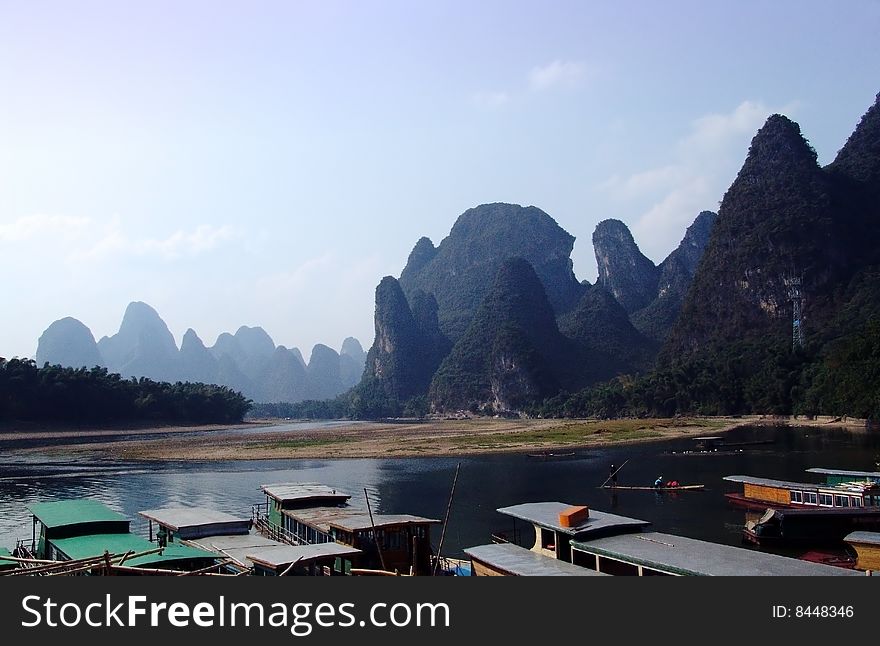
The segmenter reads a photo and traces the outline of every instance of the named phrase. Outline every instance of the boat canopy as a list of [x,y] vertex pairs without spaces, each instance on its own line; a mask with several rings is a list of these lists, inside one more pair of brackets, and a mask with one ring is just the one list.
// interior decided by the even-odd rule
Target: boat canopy
[[583,536],[600,533],[637,531],[649,525],[649,522],[589,509],[589,517],[579,524],[572,527],[563,527],[560,523],[559,515],[572,507],[570,503],[554,502],[538,502],[522,504],[496,509],[500,513],[529,522],[535,525],[573,536]]
[[[97,534],[52,540],[51,542],[57,551],[72,560],[76,560],[102,556],[106,552],[112,555],[121,555],[129,552],[136,554],[157,549],[156,544],[134,534]],[[159,552],[128,559],[124,564],[131,567],[154,566],[180,561],[203,560],[207,565],[216,560],[216,555],[201,549],[178,544],[170,544]]]
[[261,485],[260,489],[268,496],[284,505],[294,504],[343,503],[352,496],[327,485],[316,483],[277,483],[273,484]]
[[173,531],[180,539],[189,539],[204,536],[246,534],[250,531],[251,519],[238,517],[222,512],[207,508],[193,507],[181,507],[179,508],[163,508],[138,512],[143,517]]
[[96,523],[117,523],[123,526],[120,531],[127,532],[130,521],[121,514],[111,509],[102,503],[91,499],[76,499],[32,504],[28,508],[32,515],[48,529]]

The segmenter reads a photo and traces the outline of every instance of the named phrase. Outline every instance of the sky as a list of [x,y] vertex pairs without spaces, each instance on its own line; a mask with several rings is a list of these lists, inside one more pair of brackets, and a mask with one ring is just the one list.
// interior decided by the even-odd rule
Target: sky
[[780,112],[797,121],[824,165],[832,160],[880,89],[880,1],[693,2],[352,1],[155,2],[0,0],[0,356],[34,357],[39,334],[59,317],[75,316],[98,338],[116,333],[128,302],[146,301],[160,313],[178,342],[191,326],[207,345],[241,325],[262,326],[277,343],[309,352],[319,342],[338,349],[347,335],[372,344],[374,289],[384,275],[399,275],[415,242],[423,235],[439,244],[462,211],[482,203],[505,202],[539,206],[575,237],[574,270],[579,280],[597,278],[591,235],[598,221],[614,217],[627,223],[644,254],[658,264],[675,246],[700,210],[715,210],[746,156],[750,140],[769,114]]

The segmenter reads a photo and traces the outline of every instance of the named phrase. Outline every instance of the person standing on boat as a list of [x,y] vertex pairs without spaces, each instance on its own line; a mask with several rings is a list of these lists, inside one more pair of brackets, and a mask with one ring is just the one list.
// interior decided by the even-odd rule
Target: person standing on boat
[[659,488],[663,486],[663,476],[661,475],[655,480],[653,485],[655,488]]
[[609,477],[610,485],[613,487],[617,485],[617,469],[615,465],[611,463],[610,469],[610,473]]

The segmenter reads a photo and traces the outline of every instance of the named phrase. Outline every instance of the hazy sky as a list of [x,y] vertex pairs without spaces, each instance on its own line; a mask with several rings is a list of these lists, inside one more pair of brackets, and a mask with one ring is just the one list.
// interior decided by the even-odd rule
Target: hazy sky
[[473,2],[326,2],[116,2],[0,0],[0,271],[3,277],[0,356],[33,356],[39,334],[53,321],[67,315],[79,318],[99,337],[116,332],[128,301],[143,300],[158,310],[178,340],[192,326],[207,344],[242,325],[262,325],[277,343],[309,350],[318,341],[337,348],[348,334],[371,344],[374,288],[384,274],[398,276],[414,243],[424,234],[438,244],[462,211],[481,203],[500,201],[539,206],[577,238],[573,258],[578,279],[596,280],[591,234],[597,221],[614,216],[629,224],[642,251],[657,263],[673,249],[699,210],[715,209],[744,159],[750,139],[771,112],[783,112],[798,122],[824,163],[830,162],[880,89],[880,2],[742,2]]

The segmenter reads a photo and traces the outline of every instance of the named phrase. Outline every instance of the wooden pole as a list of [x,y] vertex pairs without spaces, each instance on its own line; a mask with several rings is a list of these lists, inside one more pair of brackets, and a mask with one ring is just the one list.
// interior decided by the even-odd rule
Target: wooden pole
[[191,571],[185,571],[175,574],[178,576],[190,576],[199,575],[211,572],[213,569],[223,567],[228,564],[232,562],[225,558],[224,560],[215,563],[215,564],[197,570]]
[[15,562],[25,564],[57,564],[58,561],[35,559],[31,559],[9,556],[3,556],[0,560]]
[[432,573],[435,577],[439,568],[442,549],[443,544],[452,506],[456,485],[460,470],[461,465],[460,461],[457,465],[454,477],[443,524],[434,568]]
[[302,559],[303,557],[301,556],[298,558],[293,562],[282,572],[277,576],[287,576],[293,569]]
[[374,540],[379,557],[382,570],[386,570],[383,554],[379,543],[374,521],[373,514],[372,514],[369,496],[366,488],[364,488],[365,497],[371,523],[371,526]]
[[629,460],[628,458],[623,464],[608,476],[605,481],[601,484],[599,488],[601,488],[605,486],[609,480],[621,470],[626,464]]

